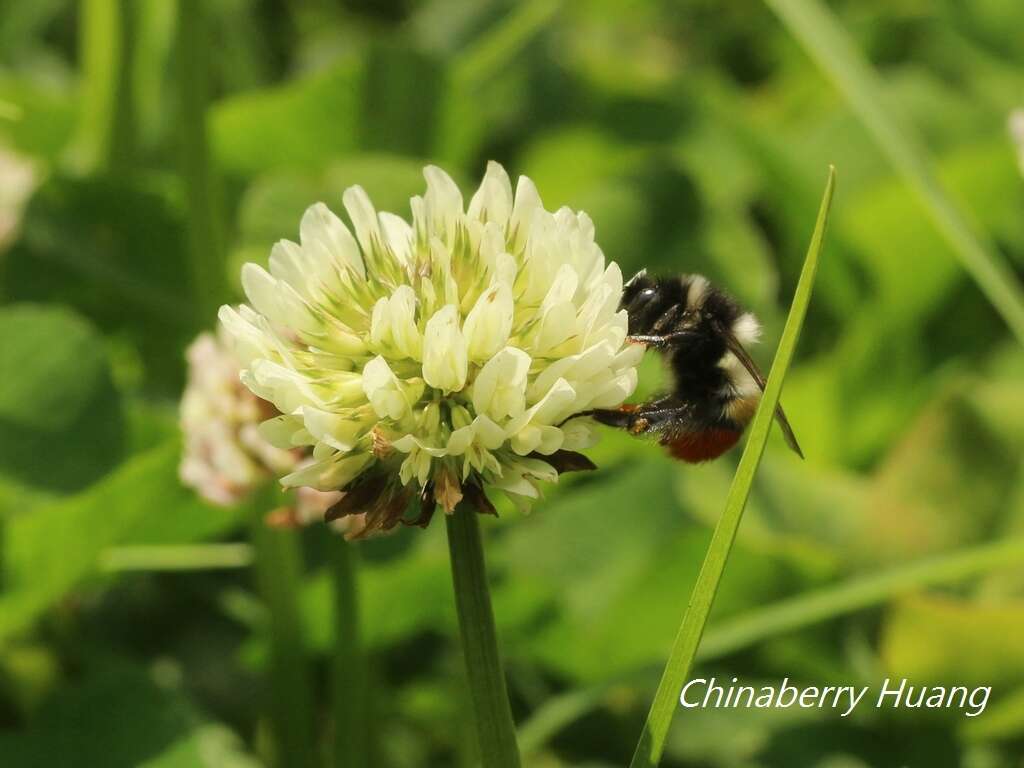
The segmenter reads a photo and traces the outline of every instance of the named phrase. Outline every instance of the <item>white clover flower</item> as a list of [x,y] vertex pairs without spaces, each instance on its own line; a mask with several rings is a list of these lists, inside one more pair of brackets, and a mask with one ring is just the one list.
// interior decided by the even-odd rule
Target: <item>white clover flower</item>
[[539,494],[539,483],[556,481],[559,468],[580,468],[581,459],[572,454],[594,443],[593,424],[587,419],[565,420],[588,409],[617,407],[633,392],[642,347],[626,344],[627,317],[618,307],[623,283],[620,268],[602,256],[589,216],[566,209],[546,212],[531,180],[521,176],[514,192],[504,168],[492,162],[467,208],[453,179],[434,166],[425,168],[426,194],[411,199],[412,224],[390,213],[378,213],[361,187],[348,188],[342,197],[355,234],[322,203],[309,208],[300,222],[300,243],[280,242],[271,251],[269,270],[247,263],[241,277],[250,305],[221,308],[220,318],[242,363],[242,380],[256,396],[271,402],[283,414],[262,424],[261,433],[279,448],[310,450],[314,461],[282,478],[283,485],[347,491],[335,514],[367,513],[367,530],[393,528],[415,494],[422,498],[420,521],[425,524],[437,500],[449,513],[463,497],[492,512],[483,488],[499,488],[525,509]]

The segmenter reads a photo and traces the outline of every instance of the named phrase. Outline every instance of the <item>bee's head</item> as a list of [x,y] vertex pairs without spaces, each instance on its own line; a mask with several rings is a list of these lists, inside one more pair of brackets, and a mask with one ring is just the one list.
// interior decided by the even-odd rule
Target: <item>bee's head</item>
[[641,270],[624,285],[619,309],[626,309],[629,320],[629,334],[648,333],[652,325],[677,298],[674,294],[679,290],[673,290],[664,279],[657,279],[648,276],[646,270]]
[[642,270],[625,284],[620,305],[629,314],[629,333],[633,335],[653,333],[656,329],[663,333],[671,332],[681,339],[684,335],[699,339],[713,340],[728,331],[745,344],[756,340],[758,325],[752,315],[743,312],[732,298],[710,284],[707,279],[699,275],[686,275],[668,278],[651,278]]
[[647,276],[646,268],[635,274],[631,279],[624,284],[621,300],[620,307],[630,312],[636,311],[653,299],[656,293],[655,280]]

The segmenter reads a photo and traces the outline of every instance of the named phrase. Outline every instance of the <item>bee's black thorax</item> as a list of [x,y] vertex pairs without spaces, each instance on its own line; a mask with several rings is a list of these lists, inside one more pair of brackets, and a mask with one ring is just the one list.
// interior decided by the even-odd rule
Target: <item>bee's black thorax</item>
[[699,410],[707,409],[707,416],[719,413],[727,399],[729,381],[727,372],[717,364],[725,354],[725,348],[719,339],[710,334],[698,336],[691,344],[668,351],[666,355],[667,362],[672,379],[672,392],[682,399],[694,403]]

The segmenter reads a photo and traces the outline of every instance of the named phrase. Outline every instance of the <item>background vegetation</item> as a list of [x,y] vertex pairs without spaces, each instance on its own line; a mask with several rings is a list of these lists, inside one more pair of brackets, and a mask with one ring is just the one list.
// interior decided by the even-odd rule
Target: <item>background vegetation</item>
[[[605,253],[630,270],[699,271],[725,286],[764,319],[767,363],[794,287],[830,162],[840,179],[813,301],[783,400],[808,459],[801,463],[773,435],[701,650],[700,673],[752,681],[877,685],[888,675],[933,684],[994,685],[986,714],[862,709],[847,720],[828,710],[688,710],[675,717],[666,766],[1014,768],[1024,763],[1024,527],[1024,355],[1004,321],[969,276],[938,221],[861,119],[768,6],[709,2],[572,2],[189,0],[14,0],[0,9],[0,764],[7,766],[253,766],[267,753],[266,703],[285,694],[267,685],[268,610],[250,574],[247,521],[276,502],[265,494],[236,510],[211,509],[179,485],[176,407],[184,379],[183,347],[213,321],[217,302],[239,298],[238,265],[266,259],[274,239],[295,238],[302,209],[320,199],[339,211],[341,189],[360,182],[381,209],[405,213],[426,160],[440,163],[470,187],[490,157],[535,180],[549,208],[568,203],[592,214]],[[611,433],[593,453],[603,471],[563,483],[526,519],[508,511],[485,528],[498,625],[526,766],[613,766],[627,763],[738,457],[694,469],[670,463],[656,446]],[[876,109],[911,135],[991,252],[1024,274],[1024,185],[1005,126],[1009,110],[1024,102],[1024,5],[1011,0],[830,2],[852,42],[882,75],[867,84]],[[369,711],[373,767],[472,765],[474,732],[466,710],[443,525],[359,544],[361,620],[373,697]],[[290,648],[313,666],[316,701],[309,718],[324,751],[331,742],[328,666],[334,642],[329,533],[318,526],[301,533],[300,624]],[[659,365],[649,359],[640,396],[658,387]],[[775,9],[815,10],[818,3],[773,1]]]

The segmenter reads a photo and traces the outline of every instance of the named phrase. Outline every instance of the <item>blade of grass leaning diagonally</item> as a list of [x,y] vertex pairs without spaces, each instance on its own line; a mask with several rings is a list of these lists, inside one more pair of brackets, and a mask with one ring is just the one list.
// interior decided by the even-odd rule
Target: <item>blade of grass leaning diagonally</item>
[[127,545],[109,548],[103,552],[100,558],[100,568],[110,572],[133,571],[193,571],[217,569],[230,569],[248,567],[252,564],[253,552],[250,543],[204,543],[173,545]]
[[893,165],[918,196],[940,232],[950,245],[968,272],[1022,344],[1024,344],[1024,290],[1008,265],[988,239],[975,228],[968,216],[948,194],[933,172],[928,157],[919,140],[897,122],[882,98],[883,85],[879,76],[855,45],[834,14],[820,0],[764,0],[840,91]]
[[827,182],[816,225],[781,339],[771,369],[763,397],[751,425],[748,440],[732,482],[722,514],[716,527],[631,763],[631,768],[651,768],[659,763],[679,693],[693,663],[768,437],[782,389],[783,381],[793,355],[806,314],[822,247],[835,184],[835,169],[830,168]]
[[820,588],[743,613],[713,625],[708,632],[698,654],[700,660],[721,657],[765,639],[883,603],[890,599],[931,585],[955,583],[968,577],[1024,564],[1024,537],[996,541],[853,578],[843,583]]

